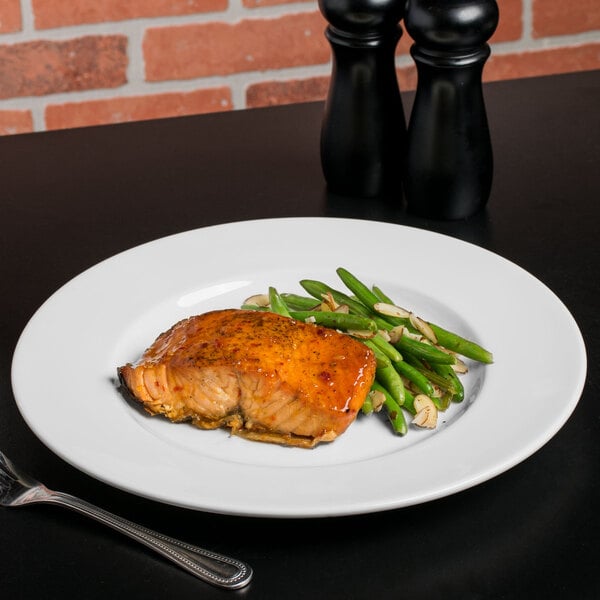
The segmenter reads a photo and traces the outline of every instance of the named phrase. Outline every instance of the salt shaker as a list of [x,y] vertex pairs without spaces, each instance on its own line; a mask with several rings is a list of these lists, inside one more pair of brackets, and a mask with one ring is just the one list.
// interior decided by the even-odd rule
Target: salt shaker
[[417,67],[418,80],[416,93],[408,127],[406,167],[404,189],[408,211],[427,217],[441,219],[459,219],[469,217],[486,205],[491,190],[493,170],[492,148],[482,88],[482,69],[491,52],[487,42],[497,27],[499,16],[496,0],[408,0],[404,24],[415,43],[410,50]]
[[368,198],[400,193],[406,134],[406,124],[395,69],[395,49],[402,32],[399,23],[404,13],[404,2],[397,0],[319,0],[319,6],[328,23],[325,34],[332,48],[332,75],[321,129],[321,162],[328,189],[336,194]]

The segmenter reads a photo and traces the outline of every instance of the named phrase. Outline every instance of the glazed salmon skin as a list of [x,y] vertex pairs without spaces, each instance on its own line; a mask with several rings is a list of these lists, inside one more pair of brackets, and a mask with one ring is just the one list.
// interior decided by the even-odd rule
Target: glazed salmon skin
[[190,421],[201,429],[229,428],[233,434],[254,440],[310,448],[321,442],[331,442],[345,431],[355,419],[375,378],[376,360],[371,350],[349,336],[324,327],[299,321],[265,311],[228,309],[209,312],[182,320],[160,335],[137,362],[118,367],[119,379],[128,392],[150,413],[163,415],[174,422]]

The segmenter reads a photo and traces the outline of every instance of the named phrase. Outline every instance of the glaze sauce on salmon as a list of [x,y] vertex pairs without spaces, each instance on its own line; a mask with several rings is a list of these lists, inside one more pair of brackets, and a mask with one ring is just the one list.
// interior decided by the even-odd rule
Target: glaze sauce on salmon
[[324,327],[298,321],[269,312],[230,309],[210,312],[180,321],[158,337],[137,362],[118,368],[119,379],[130,393],[149,413],[163,415],[173,421],[189,421],[202,429],[229,428],[233,434],[259,441],[310,448],[321,442],[330,442],[343,433],[355,419],[374,380],[376,364],[373,354],[365,345],[346,335]]

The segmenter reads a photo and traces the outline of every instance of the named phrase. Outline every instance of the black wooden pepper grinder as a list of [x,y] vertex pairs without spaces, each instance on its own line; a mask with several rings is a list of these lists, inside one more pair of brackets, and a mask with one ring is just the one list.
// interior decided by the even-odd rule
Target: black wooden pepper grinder
[[493,170],[492,149],[482,89],[482,69],[491,51],[487,42],[495,30],[499,19],[498,7],[495,0],[407,0],[404,26],[415,42],[410,51],[417,67],[418,78],[417,89],[408,127],[406,169],[404,187],[408,210],[422,216],[440,219],[458,219],[470,217],[487,203],[491,189]]
[[319,0],[319,6],[328,23],[325,34],[332,48],[332,75],[321,129],[321,160],[323,172],[330,191],[337,194],[364,198],[382,196],[388,193],[400,193],[401,187],[403,156],[405,152],[406,124],[395,69],[395,49],[402,32],[399,23],[404,13],[404,0]]

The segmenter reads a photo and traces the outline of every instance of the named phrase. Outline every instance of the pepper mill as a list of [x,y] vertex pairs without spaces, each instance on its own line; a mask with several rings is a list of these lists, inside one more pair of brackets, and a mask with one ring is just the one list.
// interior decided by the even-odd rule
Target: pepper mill
[[491,53],[487,42],[497,27],[499,16],[496,0],[407,0],[404,25],[414,41],[410,52],[417,66],[418,81],[416,93],[408,127],[406,168],[404,188],[408,211],[427,217],[439,219],[460,219],[469,217],[486,205],[491,190],[493,171],[492,148],[482,89],[482,67]]
[[395,69],[395,49],[402,32],[399,22],[404,15],[404,2],[397,0],[319,0],[320,10],[329,23],[325,33],[332,49],[332,75],[321,128],[321,160],[323,172],[330,192],[342,195],[367,198],[401,193],[402,160],[405,150],[406,124]]

